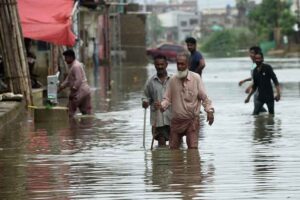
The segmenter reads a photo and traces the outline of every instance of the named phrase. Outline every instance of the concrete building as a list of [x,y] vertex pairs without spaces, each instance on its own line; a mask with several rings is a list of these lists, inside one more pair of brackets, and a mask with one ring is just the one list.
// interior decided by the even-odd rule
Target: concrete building
[[179,11],[192,12],[196,12],[198,11],[197,0],[171,0],[169,1],[164,1],[152,3],[151,1],[148,1],[147,7],[147,11],[154,13],[162,13],[172,11]]
[[232,28],[237,25],[238,19],[238,10],[229,6],[225,8],[205,9],[201,11],[200,16],[201,14],[201,26],[200,30],[202,35],[204,36],[208,35],[212,32],[217,30],[228,29]]
[[159,14],[158,17],[161,21],[162,22],[162,26],[166,29],[165,34],[165,36],[164,36],[167,41],[180,43],[184,41],[187,36],[196,35],[199,28],[200,23],[199,22],[199,15],[197,15],[197,13],[186,12],[182,11],[171,11],[161,14]]
[[[118,51],[122,51],[123,55],[122,60],[126,62],[134,62],[132,54],[137,51],[141,54],[138,58],[146,60],[146,49],[145,45],[146,41],[145,24],[146,14],[135,12],[138,10],[138,6],[134,4],[127,4],[120,2],[120,6],[116,0],[113,4],[108,4],[101,0],[83,0],[75,13],[77,20],[72,22],[77,26],[73,26],[73,30],[78,38],[76,45],[76,50],[78,58],[87,65],[92,66],[93,60],[95,58],[101,61],[101,64],[108,63],[112,54]],[[36,51],[38,55],[38,61],[37,66],[39,73],[44,77],[47,75],[48,71],[46,66],[50,66],[51,49],[49,44],[42,42],[37,42]],[[45,84],[45,79],[41,81]],[[132,38],[136,39],[134,42]]]
[[291,9],[292,13],[296,16],[298,21],[300,21],[300,1],[298,0],[292,0],[291,4],[292,2]]

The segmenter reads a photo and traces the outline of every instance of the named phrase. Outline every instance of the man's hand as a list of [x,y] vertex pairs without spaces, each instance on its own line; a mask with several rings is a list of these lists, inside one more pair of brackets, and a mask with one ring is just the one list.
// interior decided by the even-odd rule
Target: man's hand
[[239,82],[239,86],[243,86],[241,85],[245,82],[242,80],[240,81]]
[[147,101],[143,101],[142,106],[143,108],[147,109],[149,107],[149,103]]
[[57,91],[57,93],[60,93],[63,89],[64,88],[60,85],[59,84]]
[[281,95],[279,94],[278,94],[274,97],[275,101],[279,102],[278,101],[281,99]]
[[244,102],[247,103],[250,101],[250,97],[248,95]]
[[161,108],[161,103],[158,101],[157,100],[154,104],[155,111],[156,110],[162,109]]
[[212,125],[214,121],[214,113],[212,112],[207,112],[207,121],[209,125]]
[[73,91],[77,91],[77,89],[74,85],[73,87],[71,87],[72,92]]

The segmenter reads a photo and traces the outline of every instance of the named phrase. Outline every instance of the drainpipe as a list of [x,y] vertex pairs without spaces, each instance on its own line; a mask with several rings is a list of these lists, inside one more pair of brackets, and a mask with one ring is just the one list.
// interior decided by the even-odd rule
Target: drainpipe
[[79,61],[81,59],[80,50],[80,42],[81,44],[80,36],[80,32],[79,19],[79,15],[80,13],[78,7],[79,9],[79,1],[76,1],[73,7],[71,14],[72,25],[73,31],[77,38],[75,39],[77,40],[75,45],[74,47],[74,51],[76,55],[76,59],[77,57]]
[[110,35],[109,18],[109,12],[110,4],[105,4],[104,9],[104,13],[103,18],[104,16],[104,22],[103,26],[104,30],[104,41],[105,39],[104,48],[104,56],[108,64],[110,64]]

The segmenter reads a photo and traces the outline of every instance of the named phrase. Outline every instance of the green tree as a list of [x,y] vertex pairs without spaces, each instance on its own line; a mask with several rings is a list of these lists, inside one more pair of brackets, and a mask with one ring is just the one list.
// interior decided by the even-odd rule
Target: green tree
[[245,28],[233,28],[235,29],[226,30],[215,32],[205,39],[203,44],[201,48],[202,51],[207,53],[211,55],[212,56],[219,56],[223,57],[232,56],[236,56],[240,55],[240,50],[244,50],[249,48],[249,46],[256,44],[256,36],[249,29]]
[[281,28],[282,33],[288,35],[292,32],[292,26],[296,23],[296,18],[291,14],[290,9],[291,4],[287,1],[281,0],[263,0],[261,4],[260,4],[255,8],[250,11],[249,16],[250,24],[250,28],[256,32],[261,40],[268,40],[273,39],[273,32],[275,28]]

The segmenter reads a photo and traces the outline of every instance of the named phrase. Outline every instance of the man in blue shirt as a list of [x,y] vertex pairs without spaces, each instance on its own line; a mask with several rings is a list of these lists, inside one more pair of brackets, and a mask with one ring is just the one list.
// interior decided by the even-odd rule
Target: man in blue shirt
[[191,54],[189,64],[189,70],[198,73],[201,77],[202,73],[202,69],[203,70],[205,66],[205,62],[204,58],[200,52],[196,50],[196,39],[192,37],[187,37],[185,41],[188,49]]

